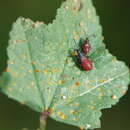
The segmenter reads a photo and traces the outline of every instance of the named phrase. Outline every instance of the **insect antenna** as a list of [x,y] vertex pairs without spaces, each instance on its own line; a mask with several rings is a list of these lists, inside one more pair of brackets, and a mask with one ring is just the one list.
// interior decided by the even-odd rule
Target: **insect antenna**
[[93,34],[88,35],[86,32],[84,28],[83,31],[87,40],[88,39],[91,37],[95,37],[97,35]]
[[75,44],[74,47],[74,49],[79,48],[77,45],[77,43],[75,39],[73,39]]

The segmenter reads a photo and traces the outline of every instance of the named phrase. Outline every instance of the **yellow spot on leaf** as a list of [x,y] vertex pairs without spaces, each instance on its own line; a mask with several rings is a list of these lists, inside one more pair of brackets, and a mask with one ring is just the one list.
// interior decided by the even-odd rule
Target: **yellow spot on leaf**
[[118,96],[114,95],[113,94],[112,99],[117,99],[117,97]]
[[45,71],[44,69],[44,74],[48,74],[49,72],[47,68]]
[[18,39],[20,40],[13,40],[12,42],[13,44],[26,42],[26,40],[22,40]]
[[67,6],[65,6],[65,9],[68,10],[70,8]]
[[34,86],[36,84],[33,82],[31,82],[31,86]]
[[43,22],[37,21],[34,26],[35,26],[35,28],[39,27],[41,25],[45,23]]
[[60,84],[64,84],[66,82],[63,80],[59,80],[58,83]]
[[61,98],[65,100],[66,99],[68,98],[64,95],[60,97],[63,97]]
[[34,61],[32,61],[32,64],[35,65],[37,63]]
[[[66,63],[71,63],[71,61],[72,60],[68,59],[67,58]],[[74,52],[72,52],[72,56],[75,56]]]
[[80,130],[84,130],[84,127],[82,126],[80,126]]
[[78,37],[80,36],[76,35],[72,38],[76,40],[80,38]]
[[80,26],[83,27],[84,26],[84,22],[80,22]]
[[74,110],[70,110],[70,114],[76,114],[76,111]]
[[95,108],[95,106],[91,106],[90,109],[94,110]]
[[62,112],[58,112],[59,117],[63,120],[65,120],[67,118],[65,114]]
[[41,70],[37,69],[36,68],[35,72],[41,72]]
[[102,83],[108,81],[105,79],[101,79],[103,80],[99,80],[99,83]]
[[80,82],[76,82],[75,84],[76,86],[80,86],[81,85]]
[[32,73],[32,70],[28,70],[29,73]]

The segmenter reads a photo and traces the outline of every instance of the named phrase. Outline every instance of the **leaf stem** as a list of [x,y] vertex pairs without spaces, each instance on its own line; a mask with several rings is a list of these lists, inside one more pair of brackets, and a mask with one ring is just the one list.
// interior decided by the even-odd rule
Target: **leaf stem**
[[46,128],[46,120],[40,120],[40,130],[45,130]]
[[50,112],[46,110],[42,112],[40,116],[40,130],[46,130],[46,122],[47,118],[50,113]]

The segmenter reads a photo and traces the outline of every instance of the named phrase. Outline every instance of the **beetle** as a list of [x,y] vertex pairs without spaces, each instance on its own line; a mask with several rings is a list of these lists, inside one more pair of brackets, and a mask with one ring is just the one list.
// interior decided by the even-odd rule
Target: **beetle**
[[89,71],[93,69],[93,65],[91,60],[86,56],[85,55],[85,54],[78,49],[74,49],[75,56],[77,57],[79,63],[82,68],[83,69],[87,71]]
[[83,43],[81,46],[82,50],[82,51],[85,55],[89,53],[91,49],[91,47],[89,43],[89,39],[87,38]]

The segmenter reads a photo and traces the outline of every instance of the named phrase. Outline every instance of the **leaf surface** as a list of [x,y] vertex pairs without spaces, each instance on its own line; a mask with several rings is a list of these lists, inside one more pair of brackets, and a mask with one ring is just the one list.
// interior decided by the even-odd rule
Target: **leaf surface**
[[[91,0],[68,0],[63,3],[60,9],[58,9],[56,19],[50,24],[46,25],[40,21],[35,23],[29,19],[20,18],[14,23],[13,28],[10,34],[10,39],[8,49],[8,57],[9,57],[7,70],[3,74],[0,80],[0,86],[2,91],[10,97],[22,103],[27,105],[36,111],[41,112],[47,109],[51,110],[51,117],[56,120],[66,123],[74,125],[86,129],[92,129],[100,127],[100,122],[99,118],[101,115],[100,109],[109,108],[118,102],[119,98],[123,96],[127,90],[127,87],[129,83],[129,70],[124,63],[117,60],[116,57],[112,56],[109,52],[105,47],[102,36],[102,30],[100,25],[98,16],[97,16]],[[93,61],[94,68],[90,71],[84,71],[79,68],[74,61],[72,56],[70,56],[70,51],[74,49],[75,47],[80,48],[80,42],[88,37],[92,48],[89,54],[90,59]],[[75,46],[74,38],[76,42]]]

